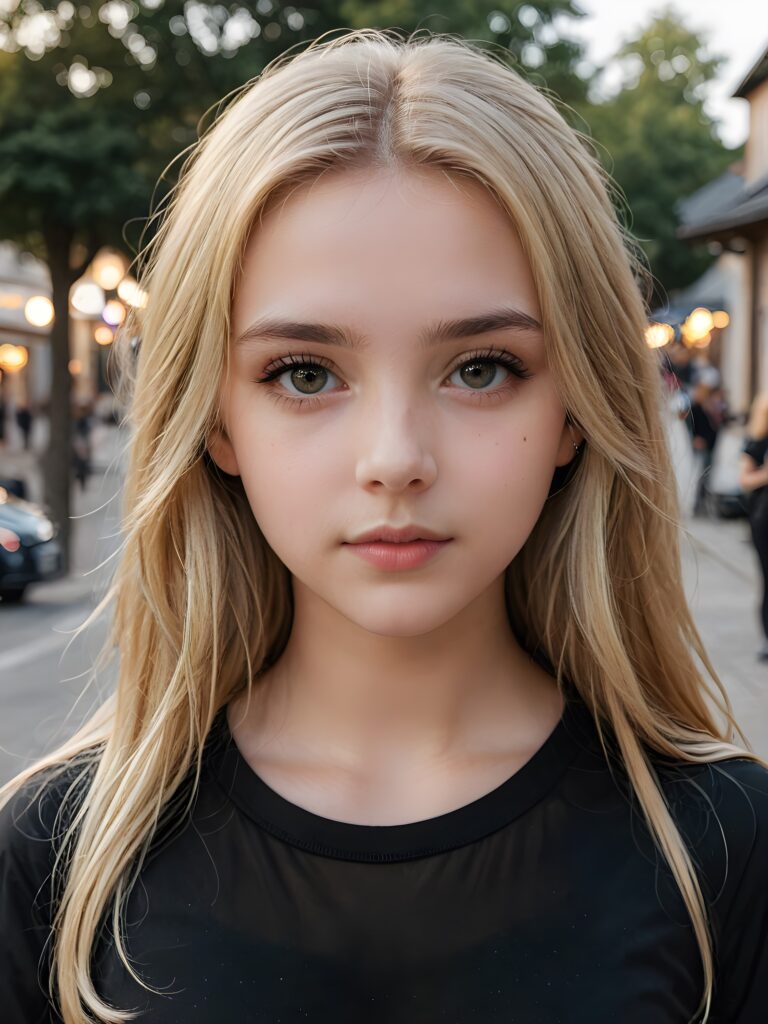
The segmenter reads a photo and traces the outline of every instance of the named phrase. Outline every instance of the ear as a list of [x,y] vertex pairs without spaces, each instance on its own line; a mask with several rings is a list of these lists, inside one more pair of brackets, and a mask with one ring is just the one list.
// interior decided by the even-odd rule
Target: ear
[[207,449],[212,459],[222,471],[230,475],[239,476],[240,472],[236,455],[231,441],[224,427],[220,425],[210,434],[207,443]]
[[567,416],[563,428],[557,452],[556,465],[557,467],[568,465],[578,454],[574,445],[578,445],[580,450],[585,439],[584,434],[575,427]]

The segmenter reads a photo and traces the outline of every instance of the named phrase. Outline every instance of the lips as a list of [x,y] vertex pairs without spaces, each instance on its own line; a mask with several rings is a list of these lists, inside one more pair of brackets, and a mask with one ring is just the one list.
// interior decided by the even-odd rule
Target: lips
[[395,571],[417,569],[427,564],[440,551],[451,543],[451,538],[444,540],[414,540],[403,542],[372,540],[348,544],[352,553],[383,571]]
[[413,542],[418,540],[427,541],[447,541],[451,538],[422,526],[412,526],[397,528],[385,525],[376,527],[362,533],[347,543],[356,544],[375,542],[402,544]]

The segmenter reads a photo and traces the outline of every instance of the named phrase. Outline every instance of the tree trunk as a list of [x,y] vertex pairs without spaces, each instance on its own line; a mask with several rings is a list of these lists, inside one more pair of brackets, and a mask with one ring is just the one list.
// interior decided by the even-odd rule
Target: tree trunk
[[73,278],[69,262],[74,230],[66,226],[52,224],[46,226],[45,235],[55,317],[50,336],[52,376],[49,409],[49,443],[42,460],[45,500],[60,531],[59,538],[63,553],[64,571],[68,573],[71,567],[71,473],[72,457],[71,380],[70,373],[69,294]]

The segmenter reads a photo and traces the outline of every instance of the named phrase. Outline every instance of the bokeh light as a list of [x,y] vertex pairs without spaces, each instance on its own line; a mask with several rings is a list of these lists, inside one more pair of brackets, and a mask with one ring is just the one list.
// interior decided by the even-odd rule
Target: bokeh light
[[126,310],[124,305],[118,300],[111,300],[105,304],[102,315],[107,324],[114,326],[122,324],[126,316]]
[[101,314],[105,304],[105,297],[102,288],[93,281],[82,281],[75,285],[70,301],[75,310],[85,315],[97,316]]
[[54,308],[50,299],[45,296],[40,295],[32,297],[25,303],[24,314],[28,322],[34,326],[41,327],[48,326],[54,320]]

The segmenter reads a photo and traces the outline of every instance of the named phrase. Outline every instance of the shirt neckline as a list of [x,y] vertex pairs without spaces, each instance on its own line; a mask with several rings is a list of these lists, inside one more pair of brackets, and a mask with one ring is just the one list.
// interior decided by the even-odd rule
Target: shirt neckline
[[564,709],[554,729],[527,762],[496,788],[460,807],[431,818],[395,825],[363,825],[324,817],[294,803],[279,794],[264,782],[242,755],[229,728],[225,705],[217,714],[212,731],[216,750],[213,776],[240,810],[273,836],[309,852],[340,859],[373,862],[390,862],[432,855],[472,843],[501,829],[537,804],[556,784],[581,749],[594,745],[594,723],[590,712],[574,688],[568,685],[564,690]]

